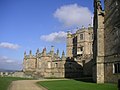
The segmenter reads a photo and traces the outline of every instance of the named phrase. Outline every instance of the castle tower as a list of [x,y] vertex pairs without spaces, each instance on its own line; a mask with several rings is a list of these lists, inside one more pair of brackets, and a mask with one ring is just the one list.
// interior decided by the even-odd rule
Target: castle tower
[[73,45],[72,41],[73,41],[72,35],[69,30],[67,33],[67,49],[66,54],[67,52],[67,57],[72,58],[73,56],[73,51],[72,53],[73,49]]
[[103,24],[104,20],[104,12],[102,10],[101,1],[99,0],[94,0],[94,39],[93,46],[94,50],[92,51],[94,52],[93,55],[94,63],[93,72],[96,72],[94,73],[93,73],[93,77],[94,81],[96,81],[98,83],[104,83],[104,22]]

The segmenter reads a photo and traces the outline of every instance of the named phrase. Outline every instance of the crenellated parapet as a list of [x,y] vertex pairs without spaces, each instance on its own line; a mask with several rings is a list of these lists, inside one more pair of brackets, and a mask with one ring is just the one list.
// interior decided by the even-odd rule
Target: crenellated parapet
[[56,52],[54,52],[54,46],[51,46],[51,48],[50,52],[47,53],[47,49],[45,47],[42,51],[41,53],[38,48],[35,55],[32,54],[32,50],[30,50],[28,55],[27,55],[25,50],[24,55],[24,60],[30,59],[31,57],[31,59],[34,58],[35,60],[35,58],[48,57],[52,57],[56,60],[58,60],[58,58],[62,60],[63,57],[65,57],[65,55],[63,51],[61,58],[60,56],[58,48]]
[[[60,57],[58,48],[56,52],[54,52],[54,46],[51,46],[51,49],[48,53],[47,50],[48,49],[44,48],[41,53],[38,48],[35,55],[33,53],[32,55],[32,50],[30,50],[28,55],[27,55],[25,50],[24,54],[23,69],[23,70],[25,73],[30,72],[40,72],[41,69],[44,74],[44,71],[47,67],[48,69],[54,67],[55,62],[59,63],[64,62],[65,62],[66,59],[65,54],[64,52],[63,52],[61,57]],[[53,63],[53,67],[52,65]]]

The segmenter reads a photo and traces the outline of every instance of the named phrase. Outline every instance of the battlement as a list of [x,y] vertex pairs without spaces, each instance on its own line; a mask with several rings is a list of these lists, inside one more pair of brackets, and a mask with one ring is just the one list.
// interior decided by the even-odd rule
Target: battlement
[[65,59],[65,55],[63,50],[62,55],[60,58],[59,52],[58,48],[56,52],[54,52],[54,46],[51,46],[51,50],[47,53],[47,49],[45,48],[40,52],[38,48],[35,55],[33,55],[31,50],[30,50],[28,55],[27,55],[25,50],[24,55],[24,59],[33,59],[43,57],[53,57],[58,60],[58,59],[62,59],[64,57]]
[[67,31],[67,38],[70,38],[74,36],[78,33],[85,32],[85,31],[88,32],[92,32],[93,30],[93,28],[91,24],[89,24],[88,27],[84,27],[83,24],[81,28],[77,28],[76,32],[74,33],[70,32],[72,31]]

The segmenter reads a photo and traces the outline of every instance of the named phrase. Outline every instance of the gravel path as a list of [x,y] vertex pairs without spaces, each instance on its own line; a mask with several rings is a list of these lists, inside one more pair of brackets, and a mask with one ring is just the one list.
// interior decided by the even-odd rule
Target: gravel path
[[[43,79],[39,80],[23,80],[13,81],[10,86],[8,90],[47,90],[47,89],[41,86],[37,86],[36,83],[36,82],[41,81],[51,81],[52,79]],[[54,80],[66,80],[64,79],[53,79]]]
[[42,86],[40,87],[36,85],[36,82],[41,81],[45,81],[43,80],[20,80],[16,81],[13,81],[10,86],[9,90],[48,90],[44,88]]

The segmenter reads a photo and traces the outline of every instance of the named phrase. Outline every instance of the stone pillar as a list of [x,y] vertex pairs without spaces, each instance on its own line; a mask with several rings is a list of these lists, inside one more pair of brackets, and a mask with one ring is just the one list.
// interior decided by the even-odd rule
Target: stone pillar
[[104,11],[102,11],[101,1],[99,0],[94,0],[94,41],[93,45],[94,44],[93,48],[94,48],[93,52],[94,66],[93,66],[95,71],[92,72],[95,72],[93,76],[94,76],[94,81],[95,79],[97,83],[104,83],[104,51],[105,53],[104,48]]
[[70,32],[69,30],[67,33],[67,50],[66,48],[67,52],[66,50],[67,57],[72,58],[73,56],[73,50],[72,52],[73,48],[73,38],[71,33]]
[[[98,12],[98,23],[97,36],[97,51],[98,49],[97,54],[97,62],[96,60],[97,64],[97,83],[104,83],[104,51],[105,53],[104,48],[104,22],[103,24],[104,20],[104,16],[103,15],[101,15],[105,13],[102,13],[100,6],[99,5]],[[100,3],[99,1],[98,5]]]

